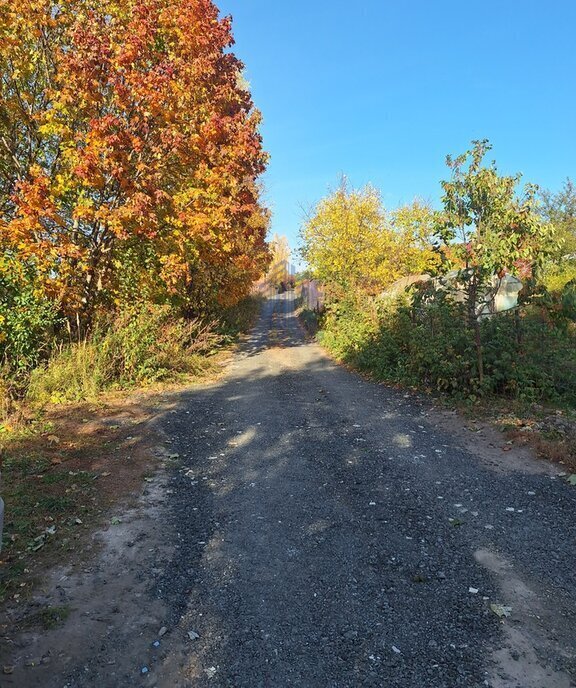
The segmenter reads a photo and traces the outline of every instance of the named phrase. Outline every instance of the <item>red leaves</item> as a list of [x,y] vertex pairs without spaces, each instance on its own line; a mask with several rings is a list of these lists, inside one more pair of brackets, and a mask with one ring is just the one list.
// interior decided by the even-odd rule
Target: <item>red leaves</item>
[[[60,283],[66,302],[93,304],[110,289],[117,293],[125,246],[132,246],[135,240],[148,242],[141,269],[148,280],[151,261],[156,264],[158,283],[193,304],[196,286],[189,274],[197,275],[198,288],[205,294],[212,279],[235,299],[243,295],[268,258],[264,239],[269,215],[260,205],[256,178],[264,171],[267,159],[258,130],[260,120],[245,86],[240,84],[241,63],[227,50],[233,43],[230,18],[219,20],[217,8],[208,0],[109,0],[98,6],[68,0],[54,14],[49,3],[35,3],[34,11],[56,25],[49,58],[54,71],[44,84],[45,109],[37,114],[40,142],[37,165],[29,167],[14,196],[14,217],[4,220],[7,234],[46,265],[52,284]],[[30,4],[14,15],[21,24],[36,21]],[[30,44],[28,58],[32,70],[39,47]],[[194,260],[194,271],[185,267]],[[132,264],[130,274],[139,275]]]

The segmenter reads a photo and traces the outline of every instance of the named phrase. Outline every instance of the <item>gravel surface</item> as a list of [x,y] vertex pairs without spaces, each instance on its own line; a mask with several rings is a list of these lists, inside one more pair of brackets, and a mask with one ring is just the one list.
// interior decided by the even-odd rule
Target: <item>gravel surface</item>
[[[462,441],[463,422],[454,418],[455,432],[438,423],[430,402],[364,380],[336,364],[301,333],[290,294],[267,301],[257,328],[235,357],[222,381],[184,392],[176,408],[163,419],[172,466],[161,483],[162,503],[157,516],[159,549],[148,541],[137,564],[139,576],[150,582],[147,596],[165,610],[148,639],[145,630],[138,631],[148,647],[163,626],[156,652],[144,657],[121,628],[64,678],[52,676],[44,685],[79,687],[130,686],[248,688],[385,686],[403,688],[548,688],[576,686],[576,607],[575,524],[576,491],[548,466],[502,470],[483,461],[481,439],[475,451]],[[502,465],[511,459],[502,451]]]

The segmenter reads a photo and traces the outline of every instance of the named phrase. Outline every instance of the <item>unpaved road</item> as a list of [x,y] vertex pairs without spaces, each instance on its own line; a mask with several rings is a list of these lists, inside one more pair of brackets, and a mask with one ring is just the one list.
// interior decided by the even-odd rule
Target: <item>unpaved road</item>
[[[195,388],[172,398],[173,407],[162,418],[166,467],[148,487],[136,508],[121,515],[122,521],[97,536],[102,550],[82,571],[56,570],[39,602],[69,606],[73,611],[62,629],[13,638],[4,661],[15,668],[0,680],[0,686],[63,688],[181,687],[248,688],[383,686],[409,688],[566,688],[576,685],[576,492],[549,465],[501,448],[502,439],[473,435],[458,418],[434,411],[427,401],[365,381],[330,361],[316,344],[304,340],[288,295],[267,302],[258,326],[219,382]],[[500,620],[490,605],[502,605],[510,615]]]

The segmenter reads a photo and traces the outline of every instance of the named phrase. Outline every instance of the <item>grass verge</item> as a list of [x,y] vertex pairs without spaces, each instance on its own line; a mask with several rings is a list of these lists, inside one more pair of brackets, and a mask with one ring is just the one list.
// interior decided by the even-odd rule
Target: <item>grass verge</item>
[[[227,312],[221,322],[208,327],[198,324],[154,319],[123,322],[91,341],[65,347],[33,375],[29,395],[18,414],[0,424],[1,494],[5,502],[5,519],[2,551],[0,555],[0,602],[9,600],[17,604],[27,599],[44,571],[59,563],[81,561],[87,551],[88,535],[98,528],[111,523],[108,516],[111,507],[129,496],[142,491],[158,463],[151,449],[162,442],[146,423],[170,405],[170,392],[178,392],[182,385],[214,379],[223,371],[220,362],[228,355],[231,343],[254,323],[260,308],[258,299],[250,299]],[[164,321],[164,330],[155,327]]]

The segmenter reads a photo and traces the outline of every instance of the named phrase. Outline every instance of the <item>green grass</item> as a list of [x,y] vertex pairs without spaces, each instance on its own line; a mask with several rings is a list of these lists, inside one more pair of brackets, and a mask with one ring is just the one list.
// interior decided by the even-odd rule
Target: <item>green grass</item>
[[201,321],[175,318],[168,307],[150,306],[143,309],[119,315],[112,323],[102,324],[96,328],[91,337],[82,342],[66,344],[55,350],[48,362],[32,371],[27,392],[27,400],[33,404],[62,403],[94,399],[104,391],[112,389],[128,389],[162,381],[175,381],[187,376],[201,374],[210,368],[209,356],[222,342],[222,336],[215,331],[215,326]]
[[91,499],[95,493],[95,473],[87,471],[69,471],[60,466],[52,466],[48,459],[38,454],[13,452],[5,455],[2,471],[2,493],[5,503],[5,516],[2,556],[3,563],[0,569],[0,600],[16,591],[23,571],[27,567],[30,554],[41,550],[45,552],[55,551],[67,547],[73,531],[77,526],[74,521],[92,507]]
[[35,627],[39,626],[44,630],[52,630],[61,627],[68,618],[72,610],[67,606],[48,606],[28,616],[23,620],[22,625],[29,627]]

